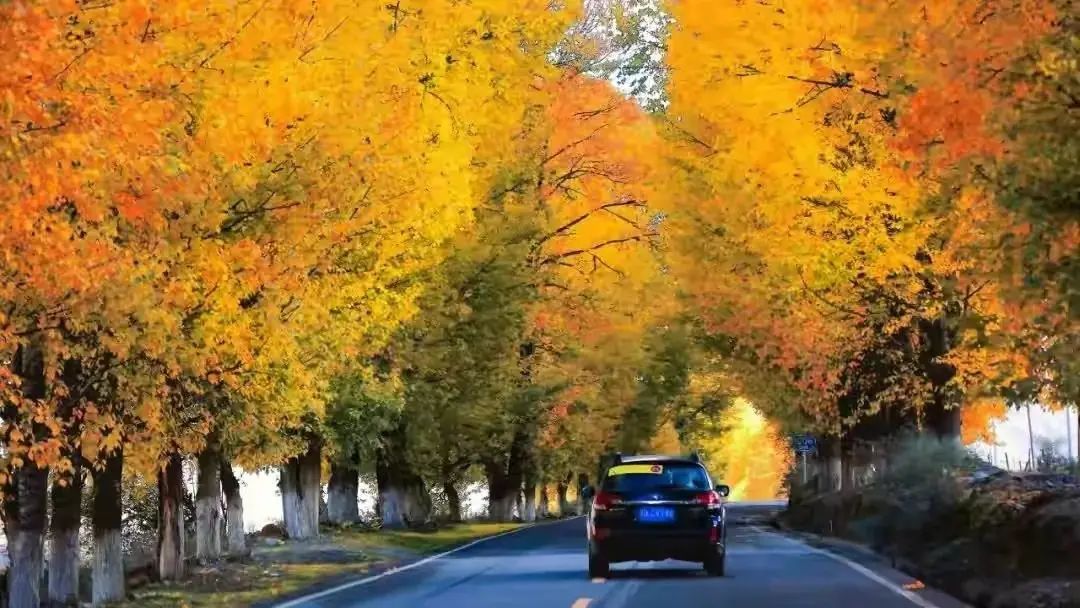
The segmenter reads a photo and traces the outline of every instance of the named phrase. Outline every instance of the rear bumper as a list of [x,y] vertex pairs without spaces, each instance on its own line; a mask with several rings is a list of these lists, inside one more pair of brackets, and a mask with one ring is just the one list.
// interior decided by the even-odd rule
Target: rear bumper
[[705,561],[709,556],[724,552],[723,529],[719,530],[715,541],[711,540],[709,529],[678,533],[642,530],[608,530],[598,529],[592,539],[592,550],[602,555],[610,562],[631,561],[658,561],[668,559],[674,559],[688,561]]

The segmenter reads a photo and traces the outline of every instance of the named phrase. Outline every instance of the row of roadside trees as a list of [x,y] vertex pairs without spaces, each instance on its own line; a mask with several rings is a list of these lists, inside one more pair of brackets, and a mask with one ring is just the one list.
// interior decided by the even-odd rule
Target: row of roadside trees
[[[602,449],[588,427],[612,428],[648,357],[648,336],[668,312],[645,302],[665,293],[656,251],[660,234],[644,173],[649,161],[638,146],[649,146],[652,126],[635,104],[551,57],[581,7],[552,7],[546,2],[435,2],[418,7],[284,1],[247,4],[209,2],[84,4],[13,2],[1,6],[0,153],[0,351],[3,355],[3,512],[11,564],[6,581],[10,606],[77,602],[82,500],[91,501],[93,601],[99,604],[124,597],[122,498],[129,478],[157,479],[157,571],[164,581],[184,578],[189,553],[204,563],[244,550],[243,507],[235,470],[278,469],[286,534],[297,539],[318,535],[321,488],[328,484],[327,513],[333,522],[356,520],[359,472],[375,470],[383,526],[415,525],[430,519],[429,487],[441,487],[455,506],[458,481],[469,467],[481,466],[491,492],[491,519],[506,520],[521,489],[565,478]],[[196,467],[194,551],[185,545],[183,462]],[[39,595],[45,561],[49,566],[47,599]]]
[[[601,452],[640,449],[660,428],[673,429],[688,446],[722,432],[715,419],[743,396],[784,429],[818,431],[831,445],[911,426],[957,437],[965,411],[1037,398],[1054,403],[1076,402],[1078,216],[1076,206],[1076,22],[1069,0],[929,2],[920,11],[846,2],[774,4],[618,0],[572,3],[437,0],[420,4],[269,2],[80,3],[14,1],[0,6],[0,135],[0,334],[4,520],[11,560],[7,589],[11,606],[37,606],[47,554],[50,602],[73,602],[78,586],[80,503],[91,501],[93,600],[104,603],[124,595],[120,514],[125,478],[157,480],[158,572],[166,581],[185,577],[183,462],[197,466],[194,555],[205,562],[243,548],[243,510],[234,470],[278,470],[286,532],[295,539],[316,535],[324,483],[329,520],[355,520],[360,473],[375,473],[382,524],[405,527],[429,520],[435,487],[454,513],[461,476],[482,470],[492,519],[534,514],[540,487],[564,489],[592,471]],[[628,99],[595,75],[612,78],[633,93]]]

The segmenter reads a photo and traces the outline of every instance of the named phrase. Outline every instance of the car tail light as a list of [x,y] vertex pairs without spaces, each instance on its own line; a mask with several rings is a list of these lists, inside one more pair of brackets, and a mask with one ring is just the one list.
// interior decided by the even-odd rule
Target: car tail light
[[618,498],[613,494],[606,492],[598,491],[594,497],[593,506],[594,510],[608,510],[618,502]]
[[695,498],[695,503],[709,507],[718,507],[722,505],[720,495],[714,491],[709,491],[697,495]]

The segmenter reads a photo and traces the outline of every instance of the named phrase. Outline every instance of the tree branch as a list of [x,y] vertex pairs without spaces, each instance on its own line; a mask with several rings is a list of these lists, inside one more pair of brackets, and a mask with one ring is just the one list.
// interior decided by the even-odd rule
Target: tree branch
[[622,243],[643,241],[660,235],[657,233],[648,233],[626,237],[607,240],[587,248],[577,249],[568,251],[548,257],[540,261],[537,265],[541,266],[561,261],[567,258],[585,254],[591,254],[601,249]]

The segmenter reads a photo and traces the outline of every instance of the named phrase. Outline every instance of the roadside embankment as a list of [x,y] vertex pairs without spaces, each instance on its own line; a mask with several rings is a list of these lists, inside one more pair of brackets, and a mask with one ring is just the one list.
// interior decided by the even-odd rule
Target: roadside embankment
[[859,489],[813,495],[796,494],[778,521],[782,527],[855,541],[891,559],[898,568],[979,608],[1080,608],[1080,481],[1071,476],[1051,474],[1010,474],[1000,470],[982,471],[974,476],[940,475],[912,476],[911,470]]

